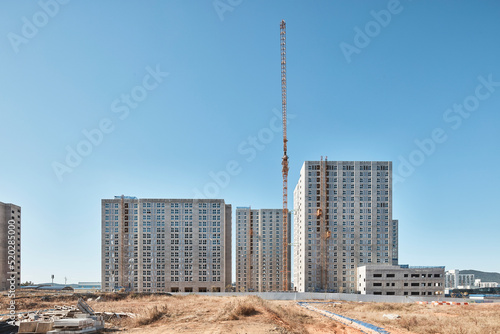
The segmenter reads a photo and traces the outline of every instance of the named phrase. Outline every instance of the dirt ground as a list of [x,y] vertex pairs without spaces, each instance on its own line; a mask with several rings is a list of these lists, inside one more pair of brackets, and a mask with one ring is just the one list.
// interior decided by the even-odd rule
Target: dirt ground
[[[140,295],[102,294],[97,302],[98,295],[88,295],[83,297],[95,311],[133,313],[137,317],[114,319],[107,322],[105,331],[109,333],[142,333],[149,334],[172,333],[309,333],[314,334],[325,333],[356,334],[361,332],[317,313],[303,308],[293,301],[269,301],[253,296],[231,297],[221,297],[197,295],[178,296],[156,295]],[[383,328],[388,332],[397,334],[408,333],[462,333],[473,334],[500,333],[500,304],[459,306],[439,306],[407,304],[336,302],[329,303],[311,303],[314,307],[370,323]],[[17,311],[32,311],[53,308],[57,305],[76,305],[79,296],[75,295],[59,296],[25,295],[15,300]],[[5,310],[9,300],[4,295],[0,299],[0,309]],[[385,319],[383,314],[398,314],[401,318],[394,320]]]
[[[428,334],[428,333],[451,334],[487,334],[500,333],[500,304],[443,305],[435,306],[430,304],[424,305],[413,303],[402,304],[390,303],[358,303],[353,302],[337,304],[312,304],[317,308],[325,310],[351,318],[363,321],[383,328],[388,332],[397,334],[402,333]],[[383,317],[384,314],[399,315],[397,319],[393,320]]]

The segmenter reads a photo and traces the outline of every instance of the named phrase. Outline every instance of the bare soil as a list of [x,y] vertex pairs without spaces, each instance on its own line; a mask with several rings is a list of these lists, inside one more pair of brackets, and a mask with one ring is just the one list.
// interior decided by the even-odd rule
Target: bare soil
[[[317,313],[300,307],[293,301],[268,301],[254,296],[226,297],[195,295],[180,296],[125,294],[84,295],[84,298],[95,311],[135,313],[135,318],[116,318],[107,323],[105,332],[140,333],[150,334],[171,333],[308,333],[314,334],[325,333],[356,334],[361,332]],[[480,304],[465,306],[437,306],[410,304],[368,303],[343,302],[337,304],[331,303],[312,304],[316,307],[379,326],[391,333],[454,333],[480,334],[493,333],[500,333],[500,304]],[[30,295],[25,293],[16,299],[16,311],[32,311],[53,308],[57,305],[76,305],[79,295]],[[5,311],[9,301],[8,297],[0,296],[0,308]],[[382,316],[389,313],[401,315],[399,319],[389,320]],[[100,295],[100,301],[95,300]]]
[[[435,306],[430,304],[424,305],[413,303],[404,304],[388,303],[360,303],[351,302],[338,305],[330,304],[313,304],[315,307],[369,323],[383,328],[390,333],[411,333],[426,334],[430,333],[449,334],[487,334],[500,333],[500,304],[443,305]],[[401,317],[392,321],[383,316],[385,314],[396,314]]]

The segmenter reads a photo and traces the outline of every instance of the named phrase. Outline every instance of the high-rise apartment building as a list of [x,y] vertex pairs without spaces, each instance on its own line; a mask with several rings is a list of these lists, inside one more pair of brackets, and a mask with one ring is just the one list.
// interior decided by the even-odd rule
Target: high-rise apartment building
[[[251,291],[259,292],[274,291],[281,291],[283,288],[283,283],[284,275],[287,275],[287,281],[290,282],[290,276],[291,264],[289,260],[287,264],[283,263],[283,209],[252,209],[249,207],[238,207],[236,211],[236,228],[237,232],[236,239],[236,291],[240,292]],[[288,230],[288,240],[290,240],[290,227]],[[291,246],[287,245],[289,254]],[[290,213],[288,213],[288,221],[290,221]]]
[[5,203],[0,202],[0,291],[10,290],[14,290],[20,287],[21,255],[21,207],[13,204]]
[[221,199],[139,199],[135,197],[116,196],[115,199],[102,199],[102,291],[122,290],[141,292],[222,292],[231,286],[231,205],[227,204]]
[[354,161],[325,161],[306,161],[302,167],[299,180],[294,192],[294,281],[297,291],[313,291],[356,292],[357,274],[357,267],[374,264],[387,265],[398,265],[398,221],[392,219],[392,162]]

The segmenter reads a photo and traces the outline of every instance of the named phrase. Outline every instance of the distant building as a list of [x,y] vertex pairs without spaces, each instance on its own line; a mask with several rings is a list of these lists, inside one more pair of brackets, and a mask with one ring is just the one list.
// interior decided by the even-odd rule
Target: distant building
[[476,282],[474,274],[460,274],[460,271],[457,269],[451,270],[446,271],[445,278],[445,289],[457,289],[459,288],[464,289],[471,289],[476,287]]
[[392,161],[305,161],[300,172],[300,177],[294,192],[294,281],[297,291],[302,292],[324,291],[353,293],[357,291],[356,282],[356,270],[358,266],[374,265],[389,266],[398,264],[398,221],[393,219],[392,190]]
[[385,266],[369,265],[363,266],[357,268],[358,280],[358,292],[362,294],[387,295],[410,296],[430,296],[444,294],[444,267],[420,267],[398,266]]
[[78,282],[78,284],[69,284],[75,291],[80,292],[93,292],[100,291],[101,289],[101,282]]
[[0,202],[0,291],[11,290],[11,287],[20,288],[21,278],[21,207],[14,204],[4,203]]
[[46,291],[44,290],[51,291],[59,291],[70,292],[74,291],[74,288],[70,285],[54,283],[39,283],[41,284],[27,285],[21,286],[21,289],[28,290],[33,290]]
[[481,282],[479,279],[479,283],[478,287],[481,288],[495,288],[500,286],[497,282]]
[[[252,209],[249,207],[238,207],[236,211],[236,224],[237,230],[236,247],[236,291],[240,292],[249,291],[261,292],[272,291],[281,291],[283,288],[283,280],[285,274],[290,285],[290,256],[287,264],[283,266],[283,213],[282,209]],[[291,225],[288,229],[288,240],[290,240]],[[290,212],[288,215],[288,222],[290,222]],[[290,246],[287,246],[289,254],[290,254]],[[287,290],[291,290],[289,285]]]
[[142,292],[222,292],[230,289],[231,283],[231,205],[225,204],[223,199],[141,199],[125,196],[117,196],[113,199],[103,199],[101,207],[102,219],[102,291],[120,290]]

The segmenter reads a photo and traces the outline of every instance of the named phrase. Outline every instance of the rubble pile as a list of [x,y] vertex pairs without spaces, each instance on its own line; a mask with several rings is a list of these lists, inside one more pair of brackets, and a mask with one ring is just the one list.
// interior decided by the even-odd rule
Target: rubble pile
[[76,306],[56,306],[54,310],[36,312],[18,315],[19,329],[18,333],[32,334],[68,334],[95,333],[104,328],[105,323],[102,315],[96,314],[91,307],[80,298]]

